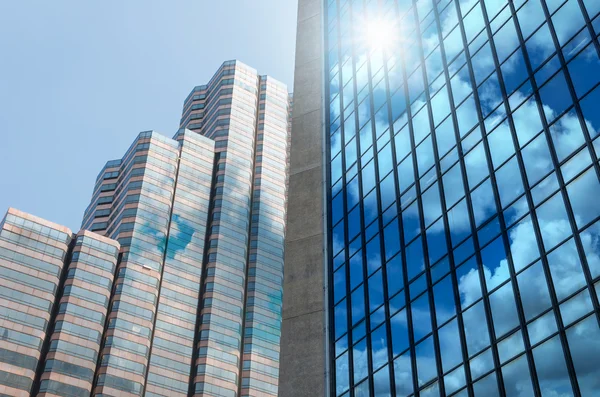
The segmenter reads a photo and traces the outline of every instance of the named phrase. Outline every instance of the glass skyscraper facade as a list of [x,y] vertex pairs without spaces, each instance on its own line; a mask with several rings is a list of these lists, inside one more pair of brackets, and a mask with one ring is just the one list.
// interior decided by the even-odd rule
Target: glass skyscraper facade
[[593,0],[324,0],[322,20],[324,99],[327,256],[325,281],[328,330],[327,383],[333,396],[597,396],[600,376],[600,224],[599,220],[600,90],[600,2]]
[[0,224],[0,345],[0,395],[17,397],[38,396],[81,396],[90,394],[107,312],[114,271],[118,259],[119,243],[86,230],[73,235],[69,229],[15,209],[10,208]]
[[65,277],[58,309],[55,316],[52,334],[49,339],[49,343],[43,370],[40,376],[38,395],[75,396],[89,395],[91,391],[104,327],[108,312],[108,305],[111,294],[120,245],[115,241],[85,230],[75,236]]
[[84,215],[83,228],[101,233],[121,243],[121,259],[116,272],[115,288],[111,301],[101,359],[96,377],[94,393],[105,395],[187,395],[196,334],[196,326],[213,170],[214,142],[188,130],[180,130],[172,140],[153,132],[141,132],[121,161],[109,161],[98,176],[91,203]]
[[150,130],[140,133],[121,159],[107,162],[96,178],[91,200],[83,215],[82,231],[74,236],[69,229],[10,208],[0,227],[0,396],[116,397],[199,396],[277,396],[278,389],[283,277],[283,258],[286,218],[291,98],[285,85],[237,61],[225,62],[208,84],[195,87],[185,101],[179,131],[170,139]]
[[98,176],[91,203],[84,215],[83,227],[119,241],[122,255],[117,271],[100,364],[96,376],[94,393],[99,395],[190,396],[230,396],[277,395],[283,272],[283,244],[285,233],[290,98],[285,85],[237,61],[228,61],[222,65],[208,84],[195,87],[185,101],[179,131],[171,140],[153,132],[142,132],[121,160],[109,161]]
[[207,269],[202,317],[200,348],[202,353],[198,356],[195,381],[196,392],[206,395],[234,396],[230,388],[240,384],[240,395],[277,395],[283,276],[283,248],[285,232],[291,99],[285,85],[267,76],[259,76],[255,70],[239,62],[226,62],[207,85],[195,87],[185,101],[180,125],[215,141],[215,181],[208,241]]

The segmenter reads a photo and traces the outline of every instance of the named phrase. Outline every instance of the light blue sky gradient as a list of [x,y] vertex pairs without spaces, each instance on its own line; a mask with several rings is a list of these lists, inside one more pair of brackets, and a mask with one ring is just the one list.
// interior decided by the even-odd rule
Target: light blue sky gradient
[[285,83],[292,91],[297,0],[271,0],[165,1],[141,0],[89,2],[61,1],[0,1],[0,214],[11,206],[78,230],[83,212],[90,198],[96,175],[107,160],[121,157],[139,132],[153,129],[171,137],[177,129],[183,101],[194,86],[206,83],[224,60],[237,59]]

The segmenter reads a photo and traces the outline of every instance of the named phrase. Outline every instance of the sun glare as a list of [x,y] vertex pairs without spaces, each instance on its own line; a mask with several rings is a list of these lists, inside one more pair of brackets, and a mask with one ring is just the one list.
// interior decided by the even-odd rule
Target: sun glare
[[377,18],[366,21],[364,29],[364,40],[367,47],[372,50],[378,49],[389,50],[397,39],[393,24],[389,20],[381,18]]

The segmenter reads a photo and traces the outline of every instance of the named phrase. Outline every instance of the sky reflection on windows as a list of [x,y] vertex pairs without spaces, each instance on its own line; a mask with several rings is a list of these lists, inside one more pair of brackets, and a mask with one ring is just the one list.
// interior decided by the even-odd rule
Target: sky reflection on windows
[[[327,0],[330,159],[332,254],[331,266],[335,300],[333,337],[336,341],[334,388],[339,397],[353,388],[354,395],[409,396],[420,388],[420,395],[492,395],[531,396],[537,389],[544,395],[593,395],[600,372],[599,318],[597,314],[600,267],[600,209],[595,198],[600,196],[598,149],[600,78],[598,31],[600,7],[596,1],[412,0]],[[384,46],[366,45],[357,24],[370,18],[392,20],[395,38]]]

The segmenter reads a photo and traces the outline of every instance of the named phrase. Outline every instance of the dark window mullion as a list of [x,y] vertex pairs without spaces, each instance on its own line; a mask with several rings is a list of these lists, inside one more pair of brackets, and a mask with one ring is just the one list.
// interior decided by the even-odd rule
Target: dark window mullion
[[575,0],[577,1],[584,18],[585,22],[585,27],[590,35],[593,44],[596,50],[597,55],[600,57],[600,43],[596,34],[594,30],[593,25],[591,19],[583,2],[583,0]]
[[[341,150],[338,155],[342,156],[342,190],[339,194],[344,194],[343,207],[344,231],[344,250],[343,248],[346,276],[346,325],[347,329],[346,333],[348,341],[348,374],[349,396],[353,397],[353,376],[354,372],[353,363],[352,334],[352,308],[349,282],[350,276],[350,264],[348,252],[349,241],[348,234],[348,212],[347,193],[345,139],[344,111],[345,107],[344,102],[344,96],[343,75],[341,59],[341,35],[340,0],[333,0],[337,2],[337,16],[338,24],[337,35],[338,43],[337,47],[338,57],[338,74],[339,88],[338,93],[340,101],[339,117],[340,127],[340,136]],[[337,395],[336,389],[338,383],[334,383],[333,395]],[[335,357],[333,367],[336,368]],[[331,192],[331,185],[327,188]],[[335,330],[333,336],[335,340]]]
[[[387,339],[389,376],[390,376],[390,393],[391,397],[396,397],[396,392],[395,371],[393,363],[393,342],[391,330],[391,318],[389,304],[388,277],[387,272],[387,264],[385,260],[382,260],[382,270],[386,323],[385,321]],[[397,176],[396,166],[397,162],[394,144],[393,115],[391,101],[387,59],[387,52],[383,49],[383,68],[386,93],[386,103],[388,111],[388,121],[389,127],[387,133],[390,138],[389,143],[392,156],[392,170],[387,177],[394,177],[394,186],[396,186]],[[380,247],[380,252],[385,253],[385,243],[383,236],[383,227],[382,216],[379,217]],[[396,205],[398,219],[402,217],[397,205],[400,201],[399,192],[394,188],[395,202],[389,208]],[[378,201],[378,213],[381,214],[381,192]],[[385,259],[385,254],[381,256]],[[379,172],[377,166],[377,173]]]
[[[373,142],[373,149],[374,157],[373,159],[375,172],[377,204],[377,214],[380,214],[377,218],[379,238],[380,242],[380,251],[385,253],[383,234],[383,221],[382,217],[383,213],[381,202],[381,190],[379,170],[378,151],[379,149],[376,144],[377,139],[376,134],[375,112],[373,106],[374,102],[372,99],[371,104],[371,110],[372,118],[369,122],[371,125],[371,130]],[[388,341],[387,346],[388,363],[391,363],[392,354],[391,353],[391,328],[389,322],[390,315],[387,288],[387,273],[385,265],[382,260],[381,272],[382,270],[383,290],[384,302],[385,320],[384,324]],[[364,263],[367,264],[366,245],[364,234],[363,232],[363,247]],[[374,395],[374,382],[371,378],[371,395]],[[369,88],[372,94],[372,81],[369,77]],[[371,78],[370,64],[368,65],[369,75]],[[369,306],[366,314],[370,316],[370,308]],[[370,355],[370,365],[372,365],[372,358]],[[365,231],[364,222],[361,228]],[[370,63],[370,57],[368,57],[367,63]],[[371,368],[371,373],[376,368]],[[369,327],[369,332],[373,331]],[[365,267],[365,273],[367,270],[365,265]]]
[[[408,267],[406,258],[404,229],[403,225],[402,212],[403,208],[401,207],[399,179],[397,164],[396,148],[394,143],[391,148],[394,160],[393,169],[395,181],[396,203],[398,224],[401,250],[397,255],[401,255],[402,263],[402,273],[404,289],[399,293],[404,293],[405,297],[405,307],[407,319],[407,324],[411,365],[411,371],[414,395],[418,395],[419,386],[417,370],[416,351],[411,307],[412,307],[409,290]],[[403,83],[401,88],[404,92],[407,118],[409,121],[412,117],[412,112],[410,105],[408,86],[408,78],[405,63],[402,57],[397,63],[397,67],[401,69]],[[408,161],[408,157],[414,156],[414,144],[411,143],[411,149],[410,153],[404,157],[404,161]],[[408,132],[411,137],[411,142],[413,141],[413,130],[412,123],[408,122]],[[396,1],[395,8],[396,19],[401,17],[398,3]],[[390,128],[392,134],[394,134],[393,123]]]
[[[460,142],[459,124],[456,113],[452,113],[453,123],[457,145],[456,147],[461,168],[461,174],[463,183],[466,193],[465,198],[469,214],[469,220],[471,228],[476,260],[478,264],[479,276],[482,292],[487,290],[483,264],[475,220],[472,201],[470,195],[470,189],[468,179],[466,173],[466,167],[464,159],[464,154]],[[477,110],[478,117],[478,121],[483,128],[484,126],[484,119],[482,114],[471,56],[466,36],[466,32],[459,2],[454,0],[457,13],[457,17],[459,22],[458,27],[461,32],[461,36],[465,53],[466,64],[468,68],[470,81]],[[482,298],[486,314],[487,327],[491,345],[490,347],[494,363],[498,389],[501,395],[506,395],[501,368],[494,330],[491,308],[488,294],[484,292]],[[488,171],[492,174],[492,169]]]
[[[368,281],[368,274],[366,248],[365,233],[365,205],[362,178],[362,150],[360,146],[360,122],[358,116],[358,109],[359,105],[356,78],[356,57],[354,45],[352,47],[352,60],[353,82],[354,97],[355,143],[357,156],[358,182],[360,201],[360,216],[361,232],[360,231],[363,278],[364,310],[365,315],[366,341],[368,373],[367,380],[369,387],[370,393],[372,396],[374,392],[373,381],[373,366],[371,336],[370,311]],[[373,106],[373,96],[370,65],[370,57],[368,57],[363,67],[367,67],[369,95],[367,97],[370,103],[372,119],[368,122],[371,126],[373,136],[375,136],[375,128]],[[372,162],[376,165],[375,139],[373,139],[373,143],[370,150],[374,151]],[[348,13],[351,15],[354,10],[350,6]],[[378,205],[378,209],[379,219],[381,216],[381,212]],[[378,167],[374,166],[376,174]],[[377,186],[377,178],[375,184]],[[357,386],[354,383],[353,387]]]
[[[419,218],[421,233],[421,243],[423,247],[423,260],[425,267],[425,271],[428,295],[432,332],[437,370],[438,384],[440,395],[446,395],[444,382],[441,352],[435,306],[430,268],[431,264],[429,260],[429,249],[426,234],[425,214],[423,206],[423,200],[416,149],[416,144],[413,133],[411,133],[411,149],[413,153],[413,165],[415,181],[415,187],[419,212]],[[418,50],[418,56],[421,62],[421,71],[427,108],[430,133],[432,137],[432,145],[434,149],[434,155],[438,188],[441,189],[441,182],[439,168],[439,159],[437,155],[437,148],[435,144],[433,114],[429,89],[429,85],[423,48],[421,27],[419,22],[417,22],[415,31]],[[419,21],[416,0],[413,0],[413,11],[417,21]],[[443,201],[443,195],[440,195],[440,201]],[[412,119],[408,122],[412,125]],[[423,171],[423,176],[427,173]]]

